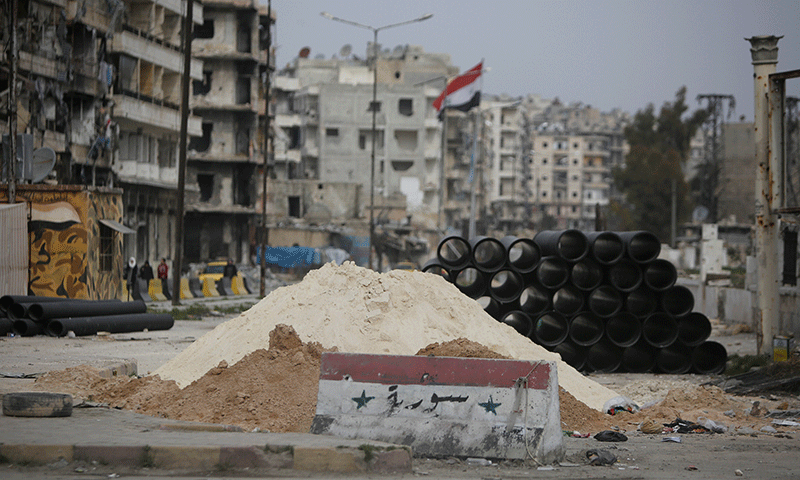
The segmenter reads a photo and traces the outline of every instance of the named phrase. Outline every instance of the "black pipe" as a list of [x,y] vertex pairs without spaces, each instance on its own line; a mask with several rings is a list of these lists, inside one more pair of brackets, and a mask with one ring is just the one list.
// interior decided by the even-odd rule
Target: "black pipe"
[[476,300],[483,310],[492,317],[499,321],[502,317],[502,311],[501,304],[489,295],[484,295],[476,299]]
[[51,297],[27,295],[5,295],[0,298],[0,313],[6,312],[13,303],[37,303],[52,302],[69,300],[71,299],[60,297]]
[[556,346],[562,342],[567,338],[569,330],[569,325],[567,319],[562,315],[554,311],[550,311],[540,315],[534,319],[534,326],[532,335],[530,337],[539,344],[545,346]]
[[587,366],[595,372],[602,373],[611,373],[615,371],[621,366],[623,350],[604,339],[588,348],[587,356]]
[[105,301],[87,301],[48,303],[32,303],[28,309],[28,317],[35,321],[44,321],[55,318],[106,315],[119,314],[142,313],[147,312],[146,303],[139,301],[122,302],[115,300],[109,300]]
[[638,342],[631,346],[624,348],[622,356],[622,368],[627,371],[633,373],[643,373],[648,372],[654,369],[656,362],[656,356],[660,350],[647,343],[644,339],[640,339]]
[[598,262],[604,265],[610,265],[621,259],[625,253],[624,244],[621,238],[615,232],[591,232],[586,234],[589,245],[589,251],[592,257]]
[[122,333],[142,331],[146,329],[150,331],[159,330],[169,330],[174,324],[174,318],[169,314],[157,314],[141,313],[139,314],[96,316],[88,317],[60,318],[51,320],[46,327],[48,335],[58,337],[66,335],[69,331],[73,331],[76,336],[94,335],[101,331],[112,333]]
[[708,339],[712,331],[712,327],[708,318],[700,312],[693,312],[683,317],[677,319],[678,329],[679,334],[678,339],[681,343],[689,347],[694,347],[700,345]]
[[627,232],[622,232],[618,234],[625,245],[625,250],[628,257],[638,263],[648,263],[656,259],[660,253],[661,247],[659,239],[653,234],[647,231],[631,231]]
[[663,259],[655,259],[644,267],[644,281],[646,285],[654,291],[665,291],[674,285],[677,279],[677,271],[675,266],[667,260]]
[[449,270],[440,262],[439,262],[438,258],[433,258],[424,263],[421,269],[422,272],[435,274],[441,276],[447,280],[447,281],[452,282]]
[[587,255],[589,246],[586,235],[580,231],[571,229],[558,231],[554,230],[545,230],[537,233],[533,238],[534,242],[538,245],[543,256],[557,256],[569,262],[575,262],[581,260]]
[[519,273],[509,269],[504,269],[498,271],[492,275],[489,284],[489,292],[491,296],[501,303],[507,303],[518,300],[524,287],[523,279]]
[[483,236],[478,236],[470,239],[471,259],[475,267],[486,273],[493,273],[498,271],[503,268],[506,262],[507,254],[505,246],[498,240],[494,238]]
[[487,288],[487,283],[485,279],[484,274],[474,267],[469,266],[459,271],[453,272],[454,278],[454,283],[461,292],[472,298],[478,298],[486,292]]
[[697,373],[702,374],[722,374],[725,370],[727,359],[727,353],[725,347],[720,343],[713,341],[707,341],[693,348],[691,357],[692,363],[692,370]]
[[601,266],[595,261],[587,257],[575,263],[571,269],[570,280],[578,289],[585,291],[590,291],[598,287],[601,283],[603,279],[603,272]]
[[506,313],[502,318],[501,322],[513,327],[517,332],[526,337],[530,336],[533,329],[533,323],[531,318],[524,312],[517,310]]
[[500,240],[506,249],[507,264],[514,270],[521,274],[531,273],[536,268],[541,258],[541,254],[538,246],[532,239],[513,236],[505,236]]
[[623,298],[620,292],[616,289],[609,285],[602,285],[590,293],[588,299],[588,306],[591,311],[602,318],[607,318],[616,314],[621,310],[623,303]]
[[689,289],[681,285],[675,285],[661,293],[661,305],[663,310],[676,318],[687,315],[694,309],[694,299],[693,295]]
[[620,347],[625,348],[632,346],[638,342],[641,336],[642,327],[640,321],[632,314],[628,312],[620,312],[607,319],[605,326],[605,335],[612,343]]
[[628,293],[625,302],[625,311],[626,311],[640,318],[645,318],[655,311],[658,305],[658,298],[656,294],[645,287],[641,287]]
[[636,289],[641,285],[643,276],[640,266],[636,263],[629,259],[621,259],[610,267],[608,271],[609,282],[617,289],[625,293],[630,292]]
[[577,346],[589,347],[600,341],[604,333],[604,326],[602,320],[594,314],[590,312],[582,312],[574,316],[570,322],[569,337]]
[[27,318],[21,318],[19,319],[13,320],[12,329],[15,334],[21,336],[34,336],[44,332],[44,325],[33,321]]
[[471,251],[469,242],[462,237],[453,235],[454,236],[448,236],[441,240],[437,248],[437,258],[448,270],[462,269],[470,263],[471,259]]
[[29,318],[28,314],[29,308],[34,304],[30,303],[23,303],[15,302],[7,309],[6,313],[9,319],[15,320]]
[[576,345],[567,339],[561,343],[555,346],[552,351],[559,354],[563,361],[577,370],[581,370],[585,367],[588,348]]
[[663,312],[654,312],[645,319],[642,323],[642,337],[650,344],[658,348],[666,348],[677,340],[678,334],[677,321],[670,315]]
[[6,336],[9,332],[13,332],[13,321],[8,318],[0,316],[0,336]]
[[536,277],[541,285],[552,290],[556,290],[565,284],[569,279],[570,268],[568,263],[560,257],[554,256],[545,256],[540,262],[536,270]]
[[551,309],[552,307],[552,292],[537,284],[529,284],[522,292],[519,299],[520,309],[533,316],[537,316]]
[[571,284],[567,284],[555,292],[552,299],[553,309],[568,318],[576,314],[582,310],[585,302],[584,293],[579,290]]
[[692,350],[686,346],[676,342],[669,346],[659,350],[656,361],[656,365],[661,372],[669,374],[685,374],[692,368]]

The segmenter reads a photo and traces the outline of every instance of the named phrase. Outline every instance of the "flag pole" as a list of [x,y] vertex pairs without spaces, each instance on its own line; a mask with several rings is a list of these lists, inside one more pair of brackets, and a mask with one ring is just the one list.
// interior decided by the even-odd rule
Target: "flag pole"
[[[478,136],[479,130],[478,125],[480,118],[480,99],[475,112],[472,152],[472,156],[470,164],[470,209],[469,226],[468,239],[473,239],[476,235],[476,177],[475,173],[477,146],[479,140]],[[483,91],[483,66],[479,74],[479,79],[480,83],[479,92]],[[482,66],[484,59],[481,59]]]

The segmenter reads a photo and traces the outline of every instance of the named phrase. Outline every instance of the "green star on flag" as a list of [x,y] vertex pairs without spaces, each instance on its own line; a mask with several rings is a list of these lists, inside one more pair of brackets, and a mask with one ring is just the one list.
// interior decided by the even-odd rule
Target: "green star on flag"
[[354,397],[351,399],[357,403],[357,410],[365,406],[371,400],[375,398],[374,396],[367,397],[365,394],[365,390],[362,390],[362,393],[360,397]]
[[491,394],[487,402],[483,403],[479,403],[479,406],[483,407],[487,413],[491,412],[495,415],[497,415],[496,408],[502,405],[501,403],[494,403]]

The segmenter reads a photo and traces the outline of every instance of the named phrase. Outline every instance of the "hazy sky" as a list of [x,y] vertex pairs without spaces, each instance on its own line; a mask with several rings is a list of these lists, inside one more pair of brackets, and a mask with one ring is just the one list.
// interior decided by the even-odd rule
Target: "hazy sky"
[[[564,102],[580,101],[605,111],[617,108],[633,113],[651,103],[657,107],[673,99],[676,91],[685,84],[690,109],[698,108],[697,94],[734,94],[737,118],[741,115],[752,121],[754,96],[749,43],[743,38],[758,35],[785,35],[779,42],[778,71],[800,69],[800,0],[653,0],[555,1],[509,0],[482,1],[472,0],[271,0],[278,21],[276,30],[277,64],[280,68],[295,58],[302,47],[310,47],[312,58],[320,54],[330,59],[345,44],[353,45],[353,53],[363,57],[373,32],[323,18],[321,12],[375,27],[406,21],[430,12],[434,16],[426,21],[380,31],[378,39],[385,49],[406,44],[421,45],[426,52],[447,53],[462,72],[483,60],[491,70],[485,74],[483,92],[516,96],[538,94],[545,98],[559,97]],[[787,83],[790,96],[800,96],[800,78]]]

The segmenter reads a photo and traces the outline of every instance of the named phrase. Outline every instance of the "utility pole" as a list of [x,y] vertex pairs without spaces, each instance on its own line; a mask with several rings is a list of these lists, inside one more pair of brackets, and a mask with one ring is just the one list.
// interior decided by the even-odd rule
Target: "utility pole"
[[259,258],[260,270],[260,298],[266,297],[266,248],[268,241],[267,210],[268,179],[270,172],[269,149],[271,144],[270,139],[270,85],[271,63],[271,26],[272,22],[271,13],[271,0],[268,0],[268,16],[267,21],[266,44],[267,51],[266,56],[265,83],[264,89],[265,107],[264,144],[263,150],[264,160],[263,164],[262,207],[261,232],[261,245]]
[[17,155],[17,105],[16,90],[18,61],[17,26],[18,2],[12,0],[9,30],[11,34],[8,57],[11,71],[8,95],[9,131],[10,154],[7,160],[8,166],[7,172],[9,176],[8,183],[8,200],[9,204],[15,203],[16,197],[16,174],[15,170]]
[[179,149],[178,182],[176,213],[176,242],[173,266],[173,286],[172,305],[180,305],[180,284],[182,268],[182,260],[184,237],[183,233],[184,227],[184,209],[185,179],[187,159],[189,100],[190,77],[193,13],[194,0],[187,0],[186,15],[184,20],[183,33],[184,58],[182,80],[182,94]]
[[697,96],[698,104],[704,100],[708,103],[706,108],[709,113],[704,130],[704,139],[705,147],[700,197],[700,203],[707,207],[709,211],[709,221],[715,224],[718,220],[718,200],[721,189],[720,181],[723,134],[722,130],[725,120],[723,113],[725,101],[728,105],[727,119],[731,116],[735,108],[735,99],[733,95],[717,94],[702,94]]

